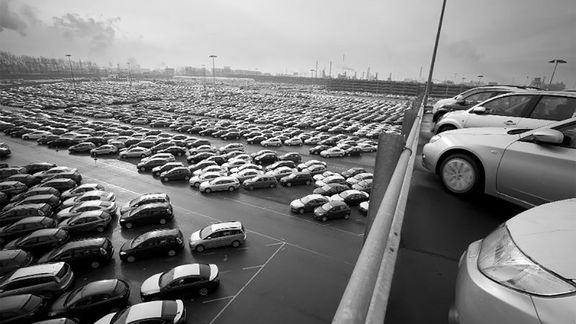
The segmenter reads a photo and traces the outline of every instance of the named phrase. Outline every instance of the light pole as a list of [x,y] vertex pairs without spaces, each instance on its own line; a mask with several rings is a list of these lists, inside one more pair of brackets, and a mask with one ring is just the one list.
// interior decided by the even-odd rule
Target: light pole
[[130,88],[132,88],[132,83],[131,68],[130,62],[127,62],[128,68],[128,76]]
[[480,82],[481,78],[485,77],[483,75],[479,75],[477,76],[478,78],[478,85],[480,85],[481,81]]
[[64,56],[68,57],[70,70],[72,79],[73,86],[77,101],[79,101],[78,93],[76,88],[74,75],[73,72],[71,61],[71,54],[67,54]]
[[314,75],[315,69],[310,69],[311,74],[311,78],[314,78]]
[[212,59],[212,63],[213,67],[212,69],[213,85],[215,89],[215,58],[217,58],[217,56],[215,55],[211,55],[208,57]]
[[558,64],[561,63],[568,63],[565,60],[561,59],[555,59],[551,60],[547,63],[555,63],[552,75],[550,79],[549,85],[548,88],[550,89],[552,83],[556,70]]
[[432,58],[430,67],[429,74],[423,99],[423,103],[426,104],[428,99],[429,94],[431,89],[431,85],[436,56],[442,26],[445,8],[446,4],[446,0],[443,0],[442,8],[437,31],[435,43]]

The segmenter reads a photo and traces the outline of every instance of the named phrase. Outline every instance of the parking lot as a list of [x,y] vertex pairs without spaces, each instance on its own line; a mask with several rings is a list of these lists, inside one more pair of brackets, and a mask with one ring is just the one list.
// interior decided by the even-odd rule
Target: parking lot
[[[164,192],[170,196],[175,216],[173,221],[163,226],[146,226],[122,230],[115,219],[104,233],[112,242],[115,250],[112,262],[97,270],[89,269],[78,272],[75,287],[100,279],[121,278],[130,283],[131,289],[130,303],[140,303],[139,290],[141,282],[153,274],[164,271],[181,264],[196,262],[217,264],[221,274],[221,285],[217,291],[204,297],[185,298],[188,314],[188,322],[209,323],[231,323],[244,322],[267,323],[325,323],[331,320],[352,270],[363,239],[365,217],[353,206],[350,219],[335,220],[324,223],[313,220],[308,212],[302,215],[290,213],[290,201],[311,193],[314,186],[277,187],[277,188],[203,194],[194,189],[185,181],[163,183],[147,172],[138,172],[136,166],[138,159],[121,160],[116,156],[100,156],[93,158],[86,154],[71,154],[65,149],[47,148],[36,143],[2,135],[0,139],[11,147],[12,155],[4,161],[10,165],[25,165],[33,162],[48,161],[58,165],[77,168],[83,177],[83,183],[96,182],[116,194],[118,207],[139,195],[151,192]],[[217,221],[240,220],[247,230],[247,243],[236,249],[231,248],[215,249],[200,253],[190,251],[188,246],[176,256],[138,260],[133,263],[122,263],[117,254],[124,242],[152,229],[163,228],[180,228],[187,242],[191,233]],[[341,172],[353,167],[363,167],[371,173],[377,153],[365,153],[360,156],[341,158],[325,159],[308,154],[308,146],[283,146],[273,149],[279,153],[298,152],[304,157],[303,161],[315,158],[328,162],[328,171]],[[205,136],[218,148],[231,142]],[[253,153],[263,149],[261,145],[246,145],[246,153]],[[176,159],[187,165],[183,156]],[[175,135],[176,131],[164,129],[168,133]],[[11,110],[20,111],[18,107]]]

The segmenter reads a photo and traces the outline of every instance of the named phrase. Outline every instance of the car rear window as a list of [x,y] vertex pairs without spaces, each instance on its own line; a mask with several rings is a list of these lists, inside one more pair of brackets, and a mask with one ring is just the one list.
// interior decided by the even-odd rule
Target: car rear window
[[60,279],[64,277],[69,271],[70,266],[66,263],[64,263],[63,267],[60,269],[56,275]]

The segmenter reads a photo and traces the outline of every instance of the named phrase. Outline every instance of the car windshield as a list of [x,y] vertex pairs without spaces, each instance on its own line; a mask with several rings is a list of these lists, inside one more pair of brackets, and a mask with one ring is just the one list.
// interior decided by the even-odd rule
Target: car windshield
[[159,285],[161,288],[165,287],[172,282],[175,273],[174,269],[171,270],[162,274],[159,279]]
[[76,303],[80,300],[87,295],[88,292],[85,285],[82,287],[78,288],[70,293],[67,298],[64,305],[68,306]]
[[115,314],[113,318],[111,319],[110,323],[126,323],[127,318],[129,313],[130,307],[128,307],[123,310]]
[[139,245],[145,241],[150,237],[150,235],[149,233],[145,233],[135,238],[131,245],[132,249],[133,248]]
[[300,201],[305,204],[306,204],[315,199],[315,197],[313,196],[306,196],[302,198],[301,197]]
[[211,226],[208,226],[206,227],[200,231],[200,236],[203,240],[204,239],[213,233]]

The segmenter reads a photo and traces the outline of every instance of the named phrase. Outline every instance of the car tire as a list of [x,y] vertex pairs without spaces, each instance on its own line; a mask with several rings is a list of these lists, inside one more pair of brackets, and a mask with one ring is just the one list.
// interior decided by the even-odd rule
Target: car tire
[[128,230],[129,229],[133,228],[133,224],[130,222],[126,223],[125,222],[125,226]]
[[270,187],[271,189],[276,187],[276,184],[271,184]]
[[145,170],[145,167],[141,167],[140,170],[141,172],[145,172],[146,168]]
[[446,131],[458,129],[455,126],[448,124],[445,125],[441,126],[436,133],[437,134],[441,133]]
[[287,187],[291,187],[292,185],[292,183],[291,182],[287,182],[285,183]]
[[185,176],[184,179],[186,181],[187,181],[191,178],[189,176]]
[[196,188],[199,188],[200,184],[201,183],[197,182],[192,185]]
[[169,250],[168,252],[168,256],[172,257],[176,255],[176,251],[174,250]]
[[235,191],[235,188],[232,186],[231,186],[227,189],[231,192]]
[[95,261],[91,262],[90,266],[94,269],[96,269],[100,267],[100,263],[98,261]]
[[321,219],[321,222],[326,222],[327,221],[327,217],[326,216],[322,216],[324,217],[321,217],[320,221]]
[[306,185],[310,185],[311,183],[310,179],[309,181],[308,179],[306,182]]
[[299,210],[298,208],[298,213],[300,214],[304,214],[305,212],[304,208],[300,208]]
[[141,154],[141,158],[145,158],[147,156],[145,154]]
[[349,214],[345,214],[343,218],[347,220],[348,219],[350,218],[350,214],[348,213]]
[[238,248],[240,246],[240,242],[236,240],[232,242],[231,246],[235,248]]
[[121,158],[119,159],[126,159],[126,157],[127,156],[123,155],[118,156]]
[[159,220],[159,222],[161,225],[165,225],[167,223],[166,219],[162,218]]
[[210,188],[206,188],[203,192],[208,193],[210,193],[212,190]]
[[168,180],[168,178],[164,177],[162,178],[162,182],[167,182]]
[[205,296],[209,293],[208,288],[204,287],[202,289],[201,287],[198,291],[198,294],[201,296]]
[[181,156],[184,154],[182,152],[178,152],[177,155],[177,156]]
[[132,263],[137,259],[133,256],[128,256],[126,259],[127,262]]
[[105,231],[105,227],[101,226],[99,226],[96,228],[97,232],[102,233]]
[[452,154],[442,161],[439,172],[442,183],[445,188],[452,193],[458,195],[470,195],[481,191],[483,180],[483,174],[478,162],[473,158],[465,154],[458,153],[456,154]]
[[199,253],[202,253],[205,249],[206,248],[202,245],[199,245],[195,247],[195,251]]

